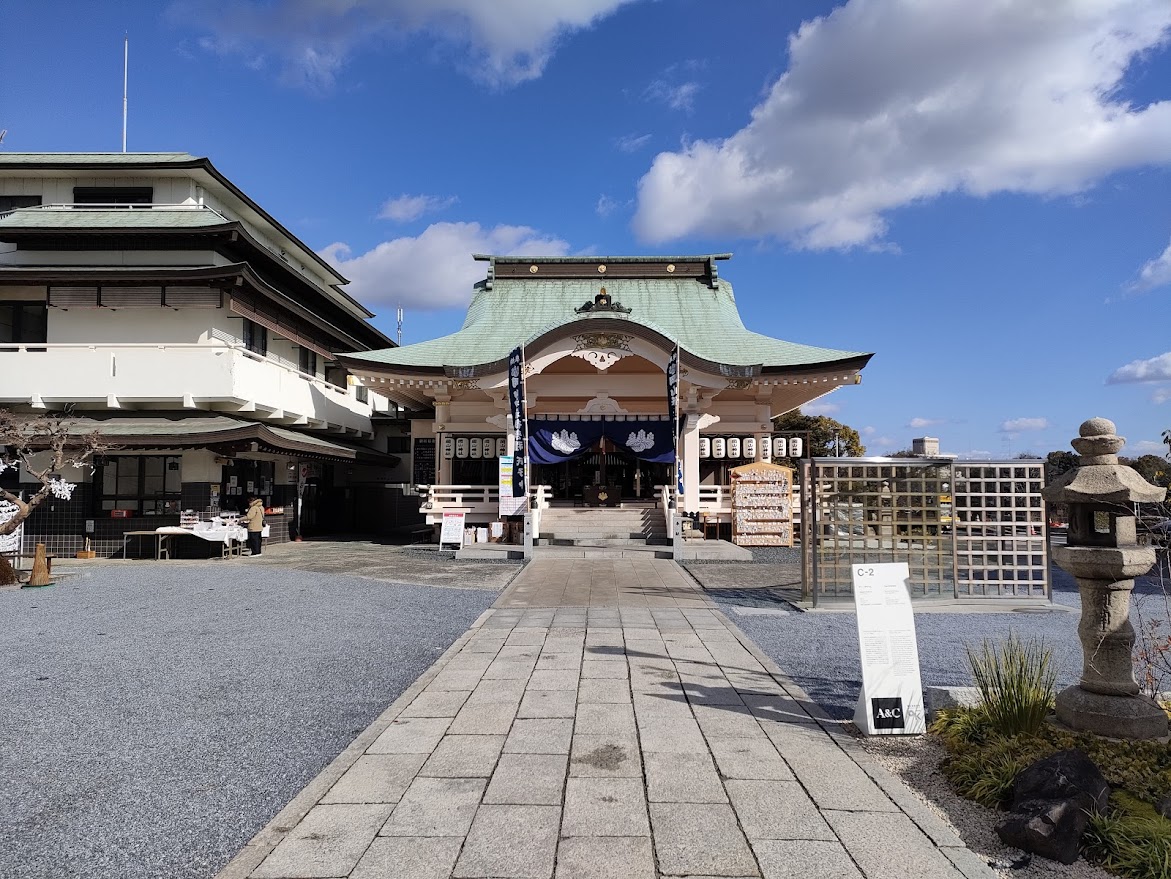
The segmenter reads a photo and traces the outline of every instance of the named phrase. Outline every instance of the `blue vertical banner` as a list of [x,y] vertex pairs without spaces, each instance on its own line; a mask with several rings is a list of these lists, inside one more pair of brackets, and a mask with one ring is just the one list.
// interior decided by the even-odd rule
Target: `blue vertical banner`
[[672,353],[666,372],[667,382],[668,416],[674,442],[677,495],[681,500],[684,490],[683,473],[678,454],[680,425],[678,416],[679,390],[679,348],[678,343]]
[[527,497],[527,487],[528,440],[523,347],[518,347],[509,354],[508,371],[510,410],[516,438],[513,465],[512,492],[514,497]]

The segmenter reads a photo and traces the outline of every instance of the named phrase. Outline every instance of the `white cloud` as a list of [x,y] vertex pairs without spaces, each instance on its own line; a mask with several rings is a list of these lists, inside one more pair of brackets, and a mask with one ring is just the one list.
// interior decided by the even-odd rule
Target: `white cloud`
[[428,213],[438,212],[457,203],[458,198],[454,196],[445,197],[426,195],[408,195],[404,194],[383,204],[378,215],[380,219],[389,219],[399,222],[410,222]]
[[1128,288],[1133,292],[1146,292],[1167,285],[1171,285],[1171,243],[1159,256],[1146,262],[1139,271],[1137,279]]
[[873,426],[868,425],[861,428],[860,432],[863,436],[867,437],[871,437],[877,433],[877,429]]
[[644,93],[646,99],[662,102],[672,109],[690,112],[693,108],[694,99],[700,88],[699,83],[692,81],[673,84],[661,79],[657,79],[650,84]]
[[631,134],[620,137],[615,140],[615,145],[620,151],[628,153],[633,153],[639,150],[651,140],[652,134],[647,134],[637,135]]
[[214,30],[214,52],[255,56],[255,44],[266,45],[285,59],[286,77],[318,88],[330,86],[348,54],[357,44],[379,38],[426,35],[451,46],[462,55],[470,74],[495,86],[511,85],[539,77],[561,38],[573,32],[588,28],[633,0],[391,0],[271,0],[265,3],[240,3],[235,0],[174,0],[169,9],[171,17],[190,26]]
[[604,194],[599,197],[595,210],[600,217],[608,217],[615,210],[619,207],[619,202]]
[[1168,447],[1165,443],[1147,440],[1141,440],[1143,441],[1129,442],[1124,446],[1124,451],[1127,456],[1139,456],[1151,454],[1161,456],[1166,456],[1168,452]]
[[1168,38],[1171,4],[1146,0],[1059,0],[977,3],[966,0],[851,0],[827,16],[806,22],[789,41],[789,67],[754,110],[747,126],[724,140],[700,140],[658,155],[640,183],[635,230],[647,242],[662,242],[691,235],[777,237],[807,248],[844,248],[883,242],[890,210],[953,192],[982,196],[1000,192],[1052,195],[1077,193],[1113,171],[1171,161],[1171,100],[1134,107],[1118,94],[1120,83],[1131,60]]
[[1166,387],[1162,387],[1155,390],[1151,397],[1152,402],[1156,404],[1161,404],[1171,400],[1171,388]]
[[801,406],[801,413],[804,415],[814,416],[823,415],[831,415],[840,411],[840,405],[827,401],[816,401]]
[[485,276],[485,265],[472,259],[473,252],[503,255],[566,255],[570,249],[567,242],[529,227],[499,225],[491,228],[465,223],[434,223],[416,237],[403,237],[381,243],[365,253],[353,257],[349,245],[339,242],[325,247],[319,254],[352,280],[346,291],[368,306],[397,305],[419,310],[435,310],[466,305],[471,298],[473,284]]
[[920,429],[939,425],[945,423],[947,419],[934,419],[919,417],[914,417],[908,422],[907,426],[911,428]]
[[1107,378],[1107,384],[1114,384],[1144,382],[1171,381],[1171,351],[1161,355],[1143,360],[1136,360],[1117,369]]
[[1047,419],[1042,417],[1025,417],[1023,418],[1010,419],[1002,422],[998,428],[999,432],[1010,433],[1017,433],[1027,431],[1038,431],[1047,429],[1049,426]]

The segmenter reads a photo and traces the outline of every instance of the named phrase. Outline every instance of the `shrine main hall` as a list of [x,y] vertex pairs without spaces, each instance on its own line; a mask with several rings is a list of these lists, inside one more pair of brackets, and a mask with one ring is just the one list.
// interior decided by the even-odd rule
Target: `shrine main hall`
[[[445,506],[459,506],[473,523],[497,518],[490,495],[498,482],[498,456],[514,453],[516,432],[510,413],[508,366],[511,351],[523,348],[530,490],[551,503],[576,502],[600,487],[626,501],[665,503],[676,490],[675,463],[681,468],[682,493],[676,500],[677,510],[719,512],[725,505],[731,467],[772,458],[772,419],[846,385],[855,385],[872,354],[810,346],[757,333],[743,326],[731,284],[719,272],[730,254],[684,256],[570,257],[474,256],[485,264],[485,277],[476,283],[464,324],[456,333],[420,343],[337,356],[358,381],[406,409],[411,421],[412,481],[426,489],[428,522],[437,522]],[[678,357],[678,438],[672,436],[666,372],[674,357]]]

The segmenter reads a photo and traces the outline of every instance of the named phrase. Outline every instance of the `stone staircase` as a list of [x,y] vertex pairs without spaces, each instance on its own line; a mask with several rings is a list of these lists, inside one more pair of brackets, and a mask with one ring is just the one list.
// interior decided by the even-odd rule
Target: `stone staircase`
[[630,555],[670,557],[670,542],[661,508],[648,505],[624,505],[620,507],[553,507],[543,511],[537,545],[542,547],[542,555]]

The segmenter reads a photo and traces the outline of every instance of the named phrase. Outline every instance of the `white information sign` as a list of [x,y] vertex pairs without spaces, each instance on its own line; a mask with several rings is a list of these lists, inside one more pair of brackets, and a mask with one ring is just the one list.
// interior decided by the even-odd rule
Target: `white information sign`
[[464,541],[465,513],[445,512],[443,516],[439,541],[440,550],[446,545],[453,544],[458,548],[462,548]]
[[908,588],[909,572],[906,562],[853,565],[852,575],[858,627],[862,675],[862,688],[855,711],[854,722],[867,735],[922,734],[926,731],[914,617]]
[[499,459],[499,513],[500,517],[518,515],[527,510],[527,497],[513,497],[514,456],[502,455]]

